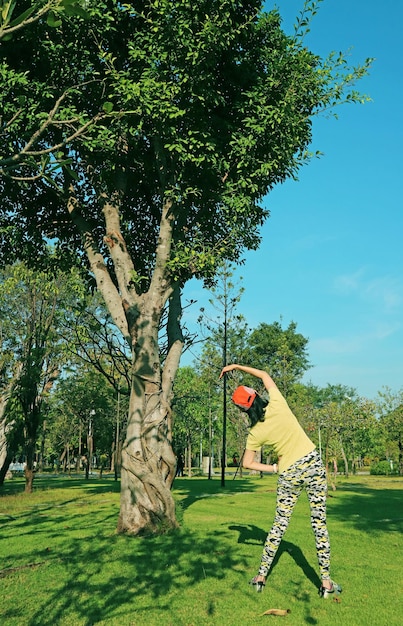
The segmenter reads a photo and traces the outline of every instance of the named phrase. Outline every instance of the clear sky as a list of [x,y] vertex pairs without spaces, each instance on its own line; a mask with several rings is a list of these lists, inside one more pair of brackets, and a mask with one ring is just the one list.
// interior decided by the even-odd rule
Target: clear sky
[[[359,83],[359,90],[371,96],[373,102],[363,105],[344,105],[338,108],[338,119],[324,118],[315,120],[312,148],[325,154],[300,170],[299,182],[289,181],[275,189],[264,201],[271,214],[262,231],[262,243],[259,250],[245,254],[245,264],[239,270],[245,292],[238,308],[252,329],[262,322],[282,321],[283,329],[293,320],[297,325],[297,331],[309,339],[308,350],[312,367],[303,379],[316,385],[341,384],[355,388],[361,396],[372,398],[385,386],[397,391],[403,388],[403,178],[402,164],[403,126],[403,55],[401,41],[403,18],[403,2],[398,0],[323,0],[305,43],[314,52],[326,57],[331,50],[349,52],[349,59],[354,65],[369,57],[376,57],[369,76]],[[276,4],[282,16],[284,30],[292,35],[295,17],[303,7],[303,0],[278,0],[266,3],[267,10]],[[185,299],[196,298],[199,306],[205,306],[210,296],[193,280],[185,290]],[[182,366],[190,361],[188,356],[182,360]]]

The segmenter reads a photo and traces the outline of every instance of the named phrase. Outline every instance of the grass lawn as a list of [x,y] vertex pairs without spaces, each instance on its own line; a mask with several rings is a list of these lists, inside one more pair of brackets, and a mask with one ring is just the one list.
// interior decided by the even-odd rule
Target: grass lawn
[[[338,479],[338,491],[330,491],[328,501],[328,523],[332,546],[332,577],[344,587],[339,602],[320,599],[316,593],[319,582],[313,536],[309,522],[309,507],[304,493],[297,505],[263,593],[258,595],[247,583],[257,570],[264,540],[274,514],[276,478],[272,475],[261,478],[253,476],[226,480],[226,487],[222,490],[219,478],[178,478],[174,490],[182,523],[179,531],[164,536],[144,539],[117,535],[115,531],[119,506],[119,485],[110,478],[85,480],[73,477],[36,477],[33,495],[23,494],[23,479],[8,480],[0,493],[0,625],[5,626],[85,626],[96,625],[126,626],[255,625],[283,622],[291,626],[311,625],[330,626],[400,626],[403,622],[403,478],[362,476]],[[262,615],[269,608],[290,609],[286,617]]]

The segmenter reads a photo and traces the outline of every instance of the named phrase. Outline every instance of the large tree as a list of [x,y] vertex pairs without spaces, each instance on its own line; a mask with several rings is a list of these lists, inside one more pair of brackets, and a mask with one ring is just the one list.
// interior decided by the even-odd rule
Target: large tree
[[[10,241],[18,243],[20,252],[41,247],[41,238],[53,236],[64,259],[82,264],[85,258],[89,272],[132,353],[132,381],[127,433],[122,455],[121,503],[118,530],[129,533],[154,532],[178,525],[170,489],[176,469],[171,442],[171,399],[173,382],[183,344],[181,328],[181,288],[192,275],[210,281],[222,260],[239,261],[243,248],[254,249],[259,245],[259,228],[268,215],[260,202],[273,186],[295,175],[307,160],[314,115],[342,101],[359,99],[351,85],[367,71],[368,64],[349,70],[342,57],[319,58],[306,48],[300,28],[292,37],[282,32],[279,12],[262,13],[260,0],[202,0],[196,3],[167,0],[142,0],[132,5],[110,0],[86,3],[89,21],[78,18],[51,31],[40,19],[23,38],[16,35],[7,56],[8,67],[24,72],[35,87],[34,99],[42,87],[85,84],[85,89],[75,90],[74,107],[92,118],[102,108],[114,115],[108,125],[98,126],[98,134],[70,141],[56,157],[69,163],[54,171],[52,181],[40,179],[35,186],[20,187],[17,201],[14,188],[3,179],[3,227],[9,236],[2,252],[11,255]],[[162,367],[159,350],[159,323],[167,305],[167,350]],[[57,125],[49,127],[48,143],[55,142],[60,131]]]

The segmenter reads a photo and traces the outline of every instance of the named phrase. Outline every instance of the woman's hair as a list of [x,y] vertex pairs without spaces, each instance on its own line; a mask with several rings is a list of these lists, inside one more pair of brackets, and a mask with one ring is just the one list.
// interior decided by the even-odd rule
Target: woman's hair
[[253,427],[258,421],[263,422],[265,418],[265,409],[268,404],[268,400],[265,399],[258,395],[257,394],[250,408],[246,412],[249,418],[250,422],[250,426]]

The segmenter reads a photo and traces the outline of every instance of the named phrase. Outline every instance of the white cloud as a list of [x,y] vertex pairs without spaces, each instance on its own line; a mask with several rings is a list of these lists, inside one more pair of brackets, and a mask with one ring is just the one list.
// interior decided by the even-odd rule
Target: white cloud
[[309,345],[313,352],[317,353],[338,354],[351,354],[359,352],[372,344],[383,340],[398,332],[401,328],[401,324],[397,322],[388,323],[386,322],[379,322],[374,325],[370,331],[359,333],[353,333],[331,337],[324,337],[312,340]]
[[366,278],[367,270],[363,267],[352,273],[340,275],[335,278],[333,285],[336,292],[343,296],[350,296],[354,294],[366,302],[378,304],[378,309],[386,313],[392,313],[397,311],[403,305],[403,283],[400,277],[387,275],[374,278]]
[[363,288],[363,278],[365,274],[365,268],[361,268],[356,271],[352,273],[340,275],[336,277],[333,284],[335,291],[343,295],[349,295],[354,292],[360,292]]
[[380,278],[376,278],[366,284],[364,291],[365,296],[366,296],[372,300],[377,300],[382,303],[384,311],[392,312],[398,309],[402,305],[403,299],[403,286],[400,280],[397,278],[386,276]]

